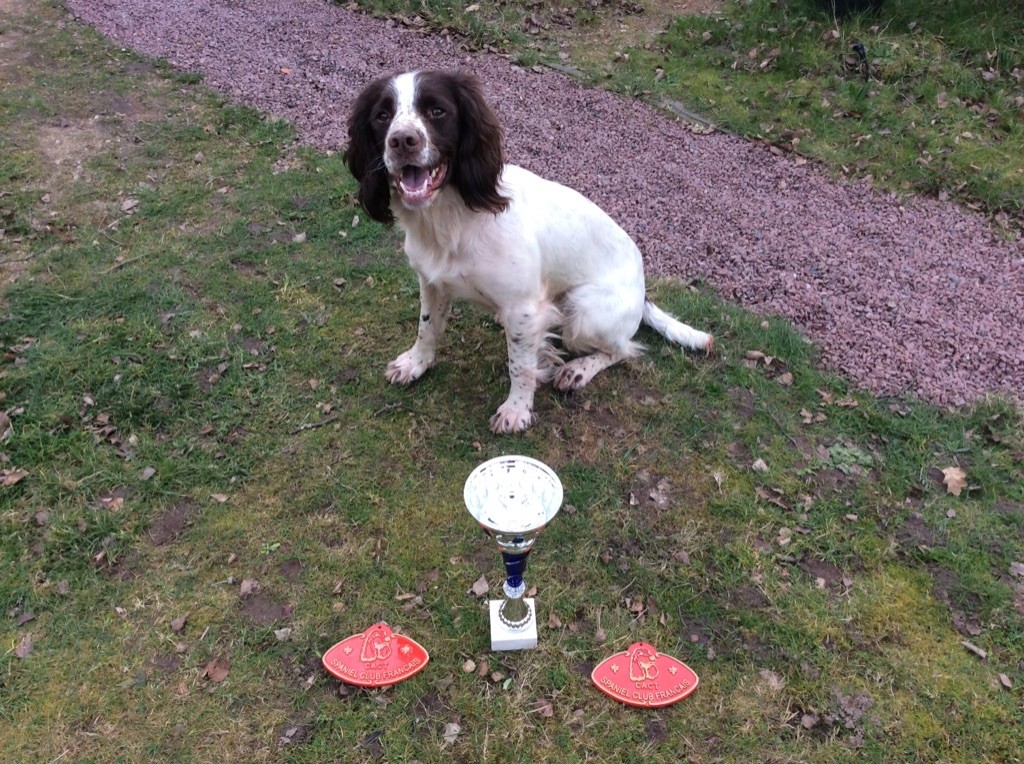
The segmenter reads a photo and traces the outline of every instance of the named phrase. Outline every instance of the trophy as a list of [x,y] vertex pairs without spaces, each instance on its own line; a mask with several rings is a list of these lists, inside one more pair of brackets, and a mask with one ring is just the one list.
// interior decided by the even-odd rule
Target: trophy
[[541,530],[550,522],[559,510],[563,497],[563,489],[558,477],[549,467],[534,459],[522,456],[504,456],[489,460],[478,466],[467,478],[464,488],[464,501],[471,515],[497,543],[504,562],[507,577],[503,587],[507,600],[490,600],[491,649],[495,651],[535,648],[537,644],[537,623],[534,599],[524,597],[526,587],[523,576],[528,555]]

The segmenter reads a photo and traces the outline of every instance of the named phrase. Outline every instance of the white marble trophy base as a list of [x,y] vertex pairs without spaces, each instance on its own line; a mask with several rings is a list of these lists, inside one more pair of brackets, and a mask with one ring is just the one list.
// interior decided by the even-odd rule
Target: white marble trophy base
[[530,610],[532,616],[526,626],[517,630],[509,629],[500,619],[498,613],[500,607],[504,600],[489,600],[490,611],[491,643],[491,651],[504,651],[526,649],[531,649],[537,646],[538,638],[536,612],[533,598],[524,598],[524,602]]

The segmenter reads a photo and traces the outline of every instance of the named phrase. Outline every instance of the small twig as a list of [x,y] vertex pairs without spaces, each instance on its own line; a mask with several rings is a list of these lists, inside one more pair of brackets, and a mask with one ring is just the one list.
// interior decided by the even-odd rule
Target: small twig
[[102,228],[98,229],[100,233],[120,225],[121,222],[128,219],[129,216],[126,215],[108,224]]
[[123,249],[126,245],[118,241],[112,237],[108,235],[102,228],[99,232],[102,236]]
[[755,411],[767,415],[776,425],[782,433],[793,445],[799,449],[799,443],[793,436],[789,435],[784,424],[778,419],[774,413],[767,409],[763,408],[753,407]]
[[373,412],[373,416],[378,416],[392,410],[405,410],[422,418],[446,424],[450,423],[450,419],[446,419],[440,416],[431,414],[425,411],[417,409],[404,403],[397,402],[388,404]]
[[303,424],[293,429],[290,433],[291,436],[305,431],[319,428],[338,420],[338,415],[331,415],[317,422]]
[[105,270],[101,271],[101,275],[106,275],[122,267],[139,260],[147,256],[144,254],[117,263]]

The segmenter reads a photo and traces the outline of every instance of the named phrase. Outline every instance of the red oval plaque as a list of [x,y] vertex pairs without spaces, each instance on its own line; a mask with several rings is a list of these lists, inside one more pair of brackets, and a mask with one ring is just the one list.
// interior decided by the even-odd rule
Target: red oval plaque
[[322,658],[323,666],[331,675],[344,682],[363,687],[383,687],[393,685],[411,677],[423,670],[429,661],[429,656],[426,650],[411,638],[401,634],[395,634],[388,624],[381,621],[362,633],[353,635],[339,642],[326,651]]
[[658,708],[670,705],[687,697],[697,689],[699,680],[695,672],[676,658],[657,651],[652,645],[642,642],[633,643],[626,651],[608,657],[594,668],[591,678],[596,687],[611,698],[633,707]]

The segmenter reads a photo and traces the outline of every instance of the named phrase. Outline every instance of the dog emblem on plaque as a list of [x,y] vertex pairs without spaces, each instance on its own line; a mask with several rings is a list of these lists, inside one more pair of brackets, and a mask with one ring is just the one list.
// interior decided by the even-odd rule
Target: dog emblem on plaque
[[341,681],[361,687],[384,687],[396,684],[415,675],[425,668],[429,660],[428,652],[412,638],[394,632],[386,622],[380,622],[360,634],[353,635],[337,643],[324,653],[322,662],[327,672]]
[[595,667],[591,677],[594,684],[601,692],[618,701],[634,707],[659,708],[670,705],[687,697],[697,689],[699,679],[694,671],[676,658],[657,651],[651,644],[638,642],[631,645],[628,650],[610,656]]

